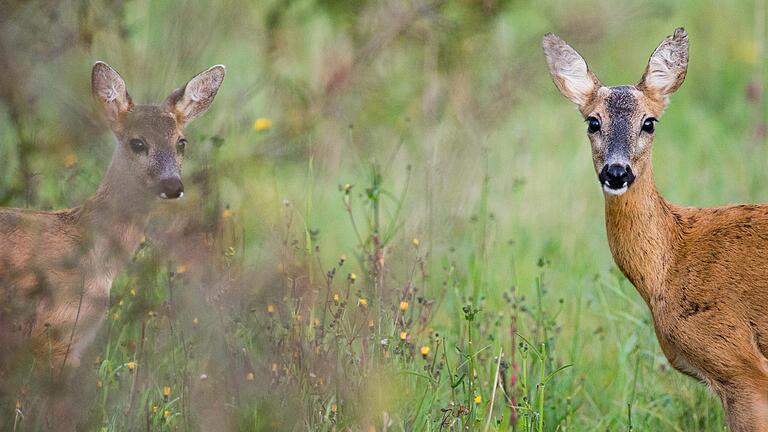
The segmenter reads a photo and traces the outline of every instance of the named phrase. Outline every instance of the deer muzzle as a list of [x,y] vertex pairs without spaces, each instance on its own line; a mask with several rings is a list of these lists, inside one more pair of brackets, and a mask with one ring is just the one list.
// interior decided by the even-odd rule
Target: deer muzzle
[[184,187],[182,182],[180,178],[176,177],[171,177],[160,180],[159,185],[159,194],[160,198],[165,199],[178,199],[183,197],[184,191]]
[[634,181],[635,177],[630,166],[626,164],[612,163],[614,164],[606,164],[601,171],[598,177],[604,191],[612,195],[622,195]]

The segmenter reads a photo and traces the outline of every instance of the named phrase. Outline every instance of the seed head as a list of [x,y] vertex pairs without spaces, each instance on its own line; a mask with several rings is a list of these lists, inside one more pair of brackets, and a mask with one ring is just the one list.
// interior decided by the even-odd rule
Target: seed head
[[73,153],[68,153],[64,158],[64,164],[66,168],[71,168],[75,166],[78,162],[78,160],[77,156]]

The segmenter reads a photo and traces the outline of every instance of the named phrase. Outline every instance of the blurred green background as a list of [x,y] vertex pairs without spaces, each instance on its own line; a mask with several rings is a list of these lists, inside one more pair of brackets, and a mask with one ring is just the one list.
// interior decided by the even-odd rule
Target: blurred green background
[[[574,46],[606,85],[637,83],[653,48],[678,25],[687,28],[691,43],[688,76],[658,126],[653,157],[658,188],[669,201],[694,206],[768,201],[765,84],[766,1],[417,1],[127,1],[84,1],[5,1],[0,7],[0,206],[49,209],[76,205],[94,191],[112,153],[112,139],[94,111],[89,90],[90,65],[103,59],[121,73],[135,102],[157,102],[196,73],[218,62],[227,65],[227,79],[208,113],[187,129],[190,144],[185,164],[188,200],[163,210],[170,214],[194,211],[214,199],[191,174],[215,168],[215,211],[230,210],[228,226],[239,258],[238,294],[229,298],[233,352],[244,339],[251,344],[256,381],[266,383],[225,404],[221,428],[268,429],[436,430],[440,428],[485,428],[538,430],[539,409],[510,424],[510,400],[490,403],[499,349],[512,372],[521,359],[510,356],[521,340],[510,335],[510,323],[534,310],[516,329],[524,338],[549,327],[558,337],[541,340],[552,354],[552,368],[570,363],[546,396],[546,430],[724,430],[718,402],[700,385],[672,371],[658,348],[644,303],[613,265],[605,236],[602,193],[596,181],[584,125],[576,109],[552,86],[540,47],[541,35],[552,30]],[[378,381],[388,395],[370,399],[329,390],[308,396],[297,383],[314,371],[298,363],[268,385],[274,330],[250,311],[291,304],[278,279],[288,271],[277,264],[292,229],[286,229],[286,212],[295,215],[297,249],[314,258],[298,258],[315,284],[342,254],[351,256],[343,271],[371,276],[371,266],[350,225],[339,185],[353,184],[349,197],[366,205],[351,210],[364,220],[369,214],[372,166],[382,173],[386,207],[382,217],[392,222],[392,240],[384,248],[391,285],[408,285],[414,242],[425,277],[421,295],[438,300],[422,333],[413,335],[416,348],[440,331],[450,347],[467,342],[463,305],[479,306],[478,331],[488,352],[476,358],[488,377],[469,397],[472,416],[457,414],[456,397],[445,383],[433,385],[390,370],[423,370],[418,358],[385,367]],[[120,399],[102,405],[92,424],[119,431],[125,426]],[[180,411],[186,420],[152,422],[157,428],[194,429],[205,423],[197,412]],[[350,365],[359,369],[364,346],[350,356]],[[367,386],[351,378],[341,383],[362,392]],[[535,382],[517,398],[537,393]],[[454,268],[459,282],[445,284]],[[445,423],[446,406],[457,421]],[[114,293],[130,288],[127,282],[117,284]],[[360,278],[364,297],[370,278]],[[398,331],[396,318],[386,331]],[[514,292],[513,305],[502,297]]]

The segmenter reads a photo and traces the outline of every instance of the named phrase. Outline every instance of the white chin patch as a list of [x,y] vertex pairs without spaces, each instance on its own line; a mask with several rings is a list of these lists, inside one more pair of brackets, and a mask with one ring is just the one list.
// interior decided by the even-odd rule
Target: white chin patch
[[603,184],[603,190],[610,195],[619,196],[626,192],[628,187],[627,183],[625,182],[621,188],[616,189],[612,188],[606,184]]
[[[162,191],[159,195],[160,198],[163,199],[169,199],[169,197],[163,192]],[[172,199],[180,199],[184,196],[184,192],[181,192],[179,196]]]

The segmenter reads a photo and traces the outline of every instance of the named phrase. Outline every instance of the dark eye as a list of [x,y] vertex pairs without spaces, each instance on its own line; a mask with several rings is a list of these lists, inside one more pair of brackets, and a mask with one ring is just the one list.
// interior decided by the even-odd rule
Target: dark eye
[[588,128],[588,132],[590,133],[594,133],[599,131],[601,126],[600,122],[597,118],[593,117],[589,117],[587,118]]
[[145,153],[146,151],[146,145],[143,140],[136,138],[130,140],[129,144],[131,148],[131,150],[135,153]]
[[641,130],[648,133],[653,133],[655,129],[655,125],[653,124],[658,120],[656,119],[651,117],[644,120]]
[[185,151],[186,147],[186,146],[188,142],[185,138],[181,138],[177,143],[177,151],[181,154],[183,155]]

